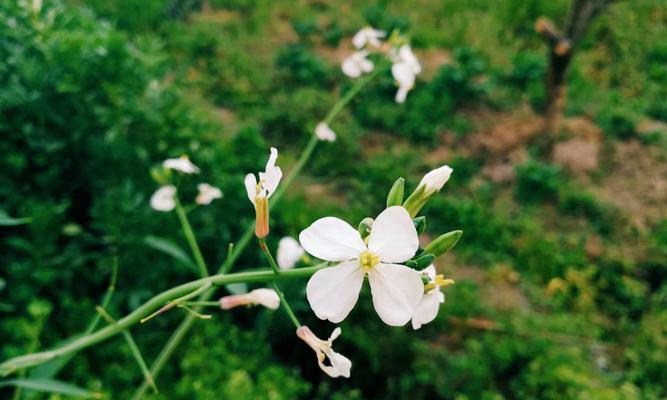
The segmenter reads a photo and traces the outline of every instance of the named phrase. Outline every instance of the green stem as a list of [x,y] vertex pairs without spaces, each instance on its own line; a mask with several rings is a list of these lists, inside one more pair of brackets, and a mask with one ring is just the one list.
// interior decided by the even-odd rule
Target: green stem
[[187,301],[180,304],[187,306],[194,307],[220,307],[220,302],[218,301]]
[[176,204],[175,210],[182,227],[184,234],[194,256],[196,264],[198,268],[200,277],[205,277],[209,275],[205,262],[188,219],[186,213],[177,196],[175,196]]
[[171,300],[176,299],[194,291],[208,283],[215,285],[220,285],[243,282],[269,282],[279,279],[292,279],[309,277],[322,268],[326,267],[326,262],[317,266],[284,271],[277,275],[270,269],[241,272],[227,275],[219,274],[182,284],[165,291],[155,296],[134,311],[119,320],[113,325],[108,325],[93,333],[78,338],[59,347],[46,351],[21,356],[10,359],[0,364],[0,377],[18,370],[39,365],[50,360],[55,359],[91,346],[117,334],[135,324],[155,310]]
[[265,257],[269,263],[275,274],[279,274],[280,273],[280,269],[271,253],[267,246],[264,238],[260,238],[259,241],[259,246]]
[[[195,317],[187,315],[169,339],[167,343],[160,352],[151,367],[151,371],[154,377],[158,376],[164,365],[186,334],[195,321]],[[269,206],[270,210],[274,207],[301,171],[311,156],[319,141],[317,137],[313,134],[305,147],[296,163],[272,197]],[[379,65],[373,72],[358,80],[352,88],[340,99],[334,105],[324,118],[325,123],[330,124],[333,120],[360,90],[382,71],[386,69],[387,65]],[[228,273],[252,238],[254,233],[254,223],[250,223],[236,244],[234,250],[220,267],[218,273]],[[144,382],[133,394],[132,400],[140,400],[148,387]],[[211,290],[200,297],[200,301],[208,301],[213,295],[215,290]]]
[[272,286],[278,295],[281,301],[281,304],[285,310],[291,320],[294,324],[297,329],[302,326],[291,307],[287,301],[285,296],[276,283],[272,281]]

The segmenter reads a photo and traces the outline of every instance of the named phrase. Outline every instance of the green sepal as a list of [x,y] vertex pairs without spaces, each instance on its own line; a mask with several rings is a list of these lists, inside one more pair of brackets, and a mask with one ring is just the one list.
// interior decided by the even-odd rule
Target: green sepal
[[420,235],[425,231],[426,225],[426,218],[423,216],[418,217],[413,219],[413,223],[416,229],[418,235]]
[[405,182],[404,178],[400,177],[395,181],[390,190],[388,194],[386,204],[387,208],[394,206],[398,206],[402,205],[404,196],[404,186]]
[[363,239],[364,239],[369,236],[370,232],[371,232],[373,223],[374,223],[374,219],[369,217],[366,217],[359,223],[358,227],[358,231],[362,238]]

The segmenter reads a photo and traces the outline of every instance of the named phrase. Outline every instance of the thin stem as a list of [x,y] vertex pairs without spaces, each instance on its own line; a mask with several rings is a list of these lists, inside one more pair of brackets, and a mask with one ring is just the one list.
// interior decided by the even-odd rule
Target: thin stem
[[186,301],[198,296],[208,290],[212,285],[210,282],[207,282],[199,288],[191,293],[173,300],[166,305],[147,317],[140,320],[140,323],[144,323],[158,315],[163,313],[176,306]]
[[275,274],[279,274],[280,273],[280,269],[270,251],[267,246],[264,238],[260,238],[259,241],[259,246],[263,253],[265,257],[269,263]]
[[180,304],[182,305],[194,307],[220,307],[220,302],[216,301],[187,301]]
[[317,266],[283,271],[277,275],[270,269],[247,271],[231,274],[219,274],[182,284],[165,291],[155,296],[134,311],[117,321],[116,325],[108,325],[93,333],[78,338],[53,349],[41,352],[24,355],[10,359],[0,364],[0,377],[18,370],[39,365],[43,363],[89,347],[117,334],[135,324],[161,306],[166,303],[190,293],[208,283],[215,285],[222,285],[243,282],[269,282],[279,279],[294,279],[308,277],[328,265],[324,263]]
[[[160,352],[151,367],[152,375],[157,377],[164,365],[196,320],[193,316],[188,315],[181,323],[169,339],[167,343]],[[316,136],[312,135],[296,163],[272,197],[269,206],[270,211],[275,206],[292,183],[299,174],[311,156],[319,141]],[[380,64],[373,72],[358,80],[352,88],[340,99],[334,105],[324,118],[325,123],[330,124],[339,113],[366,84],[387,67]],[[227,258],[218,270],[219,275],[228,273],[240,256],[242,252],[249,243],[254,233],[254,223],[250,223],[237,242],[233,252],[229,253]],[[134,392],[132,400],[140,400],[147,389],[145,382]],[[213,295],[215,290],[211,290],[200,297],[200,301],[208,301]]]
[[182,227],[184,234],[192,252],[193,253],[200,277],[205,277],[209,275],[204,259],[202,255],[186,213],[177,196],[175,196],[176,204],[175,210]]
[[[130,333],[127,329],[121,330],[121,332],[129,348],[141,370],[146,383],[153,389],[155,393],[159,393],[159,391],[143,357],[135,341]],[[99,315],[105,319],[110,324],[114,325],[117,323],[103,307],[97,305],[96,309]]]
[[297,329],[302,326],[291,307],[287,301],[285,296],[276,283],[272,281],[272,286],[278,295],[281,301],[281,304],[285,310],[291,320],[294,324]]

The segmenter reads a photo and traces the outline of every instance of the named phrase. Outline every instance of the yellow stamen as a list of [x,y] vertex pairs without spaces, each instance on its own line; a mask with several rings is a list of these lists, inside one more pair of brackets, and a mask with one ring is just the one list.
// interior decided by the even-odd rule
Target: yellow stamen
[[424,293],[426,293],[433,289],[437,288],[451,285],[455,283],[454,280],[450,279],[444,279],[444,276],[441,274],[437,274],[434,279],[433,282],[429,283],[424,286]]
[[380,262],[380,258],[376,255],[373,253],[369,251],[362,253],[360,257],[360,264],[366,273],[367,272]]

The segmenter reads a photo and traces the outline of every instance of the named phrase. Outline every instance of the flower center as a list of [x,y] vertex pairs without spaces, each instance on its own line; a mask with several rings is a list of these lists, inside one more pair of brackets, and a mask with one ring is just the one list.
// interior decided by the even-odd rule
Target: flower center
[[431,283],[426,284],[424,288],[424,293],[426,293],[431,290],[437,288],[446,286],[454,284],[454,281],[451,279],[444,279],[444,277],[442,274],[438,274]]
[[360,257],[360,264],[362,268],[365,272],[367,272],[380,262],[380,257],[369,251],[365,251],[367,252],[362,253]]

